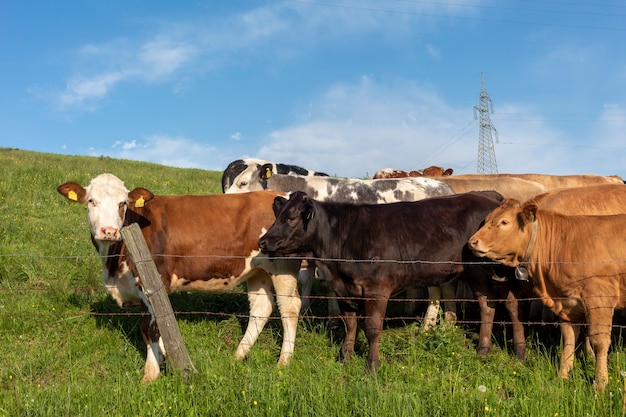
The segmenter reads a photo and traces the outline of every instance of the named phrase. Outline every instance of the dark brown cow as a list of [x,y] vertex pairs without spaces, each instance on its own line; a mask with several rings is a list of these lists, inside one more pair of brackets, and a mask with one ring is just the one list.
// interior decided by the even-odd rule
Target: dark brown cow
[[288,256],[313,258],[340,300],[346,323],[346,336],[341,350],[343,360],[349,359],[353,355],[357,326],[357,311],[365,310],[365,333],[369,343],[368,370],[380,367],[378,345],[388,298],[410,288],[437,285],[452,281],[461,275],[485,277],[484,265],[466,264],[474,259],[467,247],[467,238],[478,229],[485,215],[500,204],[502,197],[495,192],[473,193],[426,199],[414,202],[367,205],[315,201],[302,192],[293,192],[289,200],[279,197],[275,201],[276,221],[259,242],[260,248],[271,256]]
[[[541,210],[533,200],[523,203],[509,199],[487,216],[484,226],[469,239],[469,245],[476,255],[490,259],[512,267],[522,267],[527,271],[536,292],[545,304],[566,323],[587,324],[589,340],[595,355],[596,363],[595,377],[598,388],[603,389],[608,381],[607,361],[614,310],[626,308],[626,215],[594,216],[587,215],[567,216],[553,211]],[[574,350],[564,347],[562,354],[559,375],[564,378],[568,377],[573,363],[570,357]],[[580,327],[562,326],[564,340],[572,340],[575,336],[564,333]]]
[[234,195],[182,196],[158,196],[143,188],[136,188],[129,192],[122,181],[110,174],[101,174],[84,187],[74,182],[59,185],[58,191],[72,202],[87,203],[89,225],[93,243],[102,258],[104,285],[121,307],[141,304],[150,313],[142,318],[141,329],[147,348],[143,383],[158,378],[165,354],[151,309],[120,236],[121,227],[135,222],[139,224],[167,291],[188,291],[225,292],[247,280],[250,309],[250,319],[245,333],[235,353],[236,358],[245,358],[272,313],[274,302],[273,285],[284,328],[284,335],[279,364],[287,364],[293,354],[300,302],[297,290],[297,279],[300,261],[269,260],[259,252],[258,239],[274,220],[272,205],[277,192],[263,192]]

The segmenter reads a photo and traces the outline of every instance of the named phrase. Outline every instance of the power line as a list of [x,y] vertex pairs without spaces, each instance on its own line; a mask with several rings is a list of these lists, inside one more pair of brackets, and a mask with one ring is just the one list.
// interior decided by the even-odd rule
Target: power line
[[[299,0],[284,0],[284,2],[305,4],[309,5],[373,12],[424,16],[431,17],[470,20],[495,23],[530,25],[568,28],[579,29],[601,30],[608,31],[626,31],[626,27],[619,27],[597,26],[557,23],[519,20],[499,19],[471,16],[462,16],[439,13],[412,10],[384,9],[376,7],[369,7],[353,5],[328,3],[319,1]],[[606,14],[606,17],[617,17],[622,16],[619,14]],[[566,10],[562,11],[555,11],[555,13],[566,14]],[[591,13],[581,12],[581,16],[587,16]]]

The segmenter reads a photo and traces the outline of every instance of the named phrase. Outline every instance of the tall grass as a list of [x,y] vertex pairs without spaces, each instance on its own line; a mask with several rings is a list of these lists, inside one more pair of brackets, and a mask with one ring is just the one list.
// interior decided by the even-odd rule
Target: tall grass
[[[609,360],[611,381],[605,393],[596,393],[592,385],[593,363],[579,358],[571,379],[563,382],[556,375],[559,346],[558,330],[553,325],[530,327],[528,333],[529,350],[526,364],[518,363],[510,353],[509,336],[499,328],[493,352],[483,360],[475,354],[475,327],[444,325],[431,332],[420,331],[419,323],[390,322],[383,334],[381,344],[382,368],[371,376],[364,372],[367,345],[361,333],[357,342],[357,356],[345,366],[336,361],[341,332],[322,319],[305,317],[300,322],[294,359],[289,367],[276,367],[282,333],[279,320],[271,320],[247,360],[240,362],[231,358],[246,322],[247,298],[241,291],[221,295],[173,294],[171,298],[187,348],[199,373],[187,379],[175,373],[167,373],[152,384],[140,385],[146,351],[138,331],[139,316],[122,312],[101,287],[101,265],[90,242],[84,207],[69,203],[56,192],[57,185],[72,179],[84,184],[101,172],[112,172],[124,180],[128,188],[143,186],[158,194],[220,193],[220,172],[168,168],[152,164],[101,158],[62,156],[0,148],[0,381],[0,416],[343,416],[613,416],[622,415],[626,364],[623,346],[617,334]],[[322,301],[314,303],[314,315],[324,316]]]

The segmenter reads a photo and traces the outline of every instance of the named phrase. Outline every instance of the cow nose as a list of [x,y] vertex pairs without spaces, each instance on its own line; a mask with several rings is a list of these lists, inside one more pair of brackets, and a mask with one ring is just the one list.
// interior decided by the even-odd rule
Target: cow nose
[[469,239],[468,244],[471,248],[474,248],[476,244],[477,246],[478,240],[478,239],[473,236]]
[[119,229],[114,227],[106,226],[108,227],[102,227],[100,230],[100,239],[103,240],[118,240],[119,236]]

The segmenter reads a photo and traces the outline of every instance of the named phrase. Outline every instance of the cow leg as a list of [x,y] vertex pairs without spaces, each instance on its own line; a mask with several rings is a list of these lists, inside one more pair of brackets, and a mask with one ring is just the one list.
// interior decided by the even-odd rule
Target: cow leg
[[343,316],[344,323],[345,327],[345,335],[340,354],[340,360],[345,363],[351,359],[354,353],[354,348],[356,339],[357,331],[357,319],[356,312],[352,311],[346,310]]
[[569,378],[570,371],[573,369],[575,356],[575,348],[576,342],[580,333],[580,324],[573,324],[568,321],[561,320],[560,326],[563,346],[562,350],[559,370],[558,374],[560,378],[567,379]]
[[302,303],[301,312],[303,313],[308,310],[311,304],[311,297],[312,288],[315,278],[315,265],[312,263],[307,263],[305,266],[303,262],[303,266],[299,274],[299,282],[301,287],[301,291]]
[[[329,286],[326,296],[327,296],[328,304],[328,316],[330,317],[331,327],[334,327],[338,326],[338,320],[342,315],[341,309],[335,293]],[[317,272],[321,281],[325,281],[323,273],[318,268]]]
[[523,362],[525,359],[526,344],[524,328],[520,318],[520,306],[518,301],[513,292],[509,291],[505,302],[505,306],[511,319],[513,332],[513,342],[515,354],[518,360]]
[[455,281],[443,284],[441,287],[443,298],[445,300],[443,304],[444,314],[444,320],[448,323],[452,323],[456,322],[457,318],[456,309],[456,302],[455,302],[457,286]]
[[438,315],[440,310],[440,306],[439,301],[442,297],[441,287],[436,286],[432,286],[428,288],[429,304],[425,314],[422,326],[425,331],[428,331],[431,327],[436,325]]
[[297,280],[294,276],[286,274],[280,275],[272,275],[272,280],[274,288],[276,292],[276,302],[278,306],[284,331],[283,342],[280,355],[278,362],[279,365],[288,365],[292,356],[294,351],[297,327],[299,313],[301,310],[301,300],[298,294]]
[[419,297],[419,289],[412,289],[414,288],[406,290],[406,295],[407,301],[406,299],[405,305],[404,312],[406,316],[414,316],[417,308],[417,301],[416,301]]
[[365,312],[366,316],[364,322],[364,328],[369,347],[367,366],[367,371],[375,371],[380,368],[379,349],[379,345],[380,337],[382,332],[384,317],[386,310],[389,296],[387,293],[383,295],[377,295],[365,301]]
[[479,333],[479,342],[477,348],[477,353],[483,357],[487,356],[492,346],[492,333],[495,314],[495,307],[493,306],[493,302],[489,302],[486,295],[477,295],[478,304],[480,309],[481,321]]
[[248,296],[250,307],[250,315],[248,325],[244,335],[235,353],[235,359],[244,359],[256,341],[263,328],[269,319],[273,309],[274,299],[271,289],[272,283],[268,274],[263,271],[255,274],[249,279],[247,284],[248,290]]
[[146,355],[146,360],[144,368],[144,375],[142,379],[142,383],[147,383],[156,380],[160,374],[160,370],[164,363],[165,355],[165,349],[151,306],[144,293],[142,291],[140,295],[142,302],[142,315],[140,323],[142,337],[146,345],[147,350]]
[[594,303],[588,302],[586,311],[587,315],[589,341],[594,352],[596,364],[595,365],[595,384],[598,390],[603,390],[606,386],[608,382],[608,353],[611,341],[612,322],[614,310],[613,306],[600,305],[599,303]]

